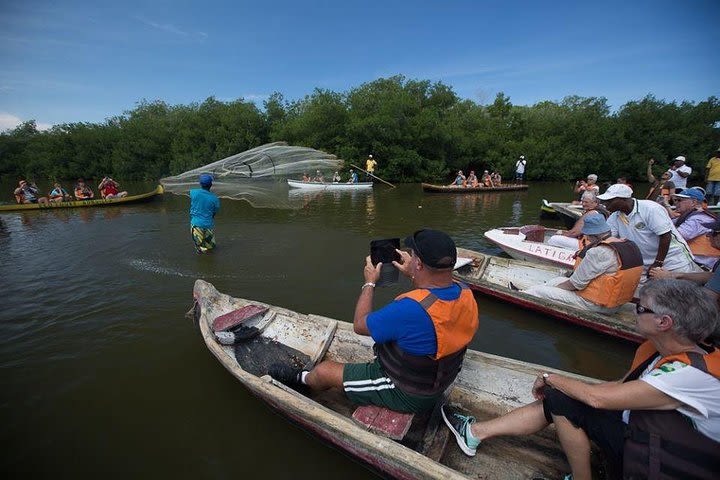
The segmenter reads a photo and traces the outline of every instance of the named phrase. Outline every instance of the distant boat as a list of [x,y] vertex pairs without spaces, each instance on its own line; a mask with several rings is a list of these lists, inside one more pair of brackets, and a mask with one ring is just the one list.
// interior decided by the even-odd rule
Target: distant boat
[[450,186],[438,185],[422,183],[423,190],[427,192],[462,194],[499,192],[510,191],[527,190],[529,186],[527,184],[521,185],[508,185],[496,187],[486,187],[482,186],[474,187]]
[[569,229],[573,228],[578,219],[584,214],[584,210],[581,204],[574,204],[567,202],[550,202],[548,205],[554,209],[560,219],[564,222],[565,226]]
[[540,219],[558,219],[558,213],[550,204],[546,199],[543,199],[541,205]]
[[314,191],[334,190],[341,191],[368,190],[373,188],[373,182],[345,183],[332,183],[310,182],[306,182],[288,179],[287,182],[290,188],[300,189]]
[[547,242],[550,237],[558,233],[558,229],[550,229],[537,225],[528,225],[530,226],[491,229],[483,234],[485,238],[498,246],[506,253],[513,258],[526,261],[536,262],[559,267],[570,268],[574,266],[574,255],[576,250],[549,245]]
[[18,204],[0,205],[0,212],[36,210],[47,210],[69,208],[77,208],[100,207],[120,205],[124,205],[132,203],[138,203],[150,201],[155,197],[164,193],[164,186],[158,185],[155,190],[147,193],[119,198],[105,199],[97,198],[99,199],[77,201],[55,202],[44,203]]
[[550,300],[538,298],[519,291],[535,285],[543,284],[553,278],[567,274],[568,269],[494,256],[458,248],[457,256],[473,259],[473,263],[455,271],[453,277],[468,284],[471,289],[504,301],[613,336],[639,343],[644,339],[635,331],[636,319],[634,305],[630,303],[624,305],[615,313],[611,315],[593,312]]
[[[426,414],[409,415],[375,407],[359,407],[352,405],[341,391],[334,389],[322,392],[296,391],[271,378],[267,373],[273,363],[284,362],[308,369],[325,359],[340,362],[367,362],[373,358],[372,338],[354,334],[352,323],[317,315],[300,313],[284,308],[222,294],[209,283],[197,279],[193,291],[195,305],[192,311],[207,347],[220,363],[253,395],[284,417],[388,478],[400,479],[451,480],[526,478],[560,478],[570,469],[553,430],[548,428],[534,435],[496,438],[478,450],[476,457],[469,459],[461,452],[441,417],[438,408]],[[493,418],[532,401],[531,387],[539,372],[558,370],[468,349],[458,378],[446,392],[448,402],[481,419]],[[219,343],[213,330],[213,321],[220,316],[231,316],[250,304],[268,308],[266,314],[239,325],[248,335],[233,346]],[[594,383],[594,380],[560,372],[571,377]]]

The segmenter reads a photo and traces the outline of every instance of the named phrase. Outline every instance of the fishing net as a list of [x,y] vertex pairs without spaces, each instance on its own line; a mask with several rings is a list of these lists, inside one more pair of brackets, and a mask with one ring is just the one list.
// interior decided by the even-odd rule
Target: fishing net
[[190,189],[197,188],[200,174],[208,173],[214,176],[212,191],[220,197],[246,201],[258,208],[297,208],[306,203],[307,197],[299,198],[289,193],[285,179],[292,178],[299,179],[303,173],[314,174],[318,169],[329,178],[333,172],[341,169],[344,162],[331,154],[310,148],[289,145],[283,141],[263,145],[179,174],[161,179],[161,182],[167,191],[177,194],[189,194]]

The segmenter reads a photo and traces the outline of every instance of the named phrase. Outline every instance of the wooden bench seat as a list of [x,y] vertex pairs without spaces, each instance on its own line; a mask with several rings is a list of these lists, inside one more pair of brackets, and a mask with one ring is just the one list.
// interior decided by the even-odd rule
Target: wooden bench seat
[[355,421],[364,426],[370,431],[383,435],[394,440],[399,441],[403,439],[409,430],[415,414],[398,412],[382,407],[370,405],[357,407],[352,416]]

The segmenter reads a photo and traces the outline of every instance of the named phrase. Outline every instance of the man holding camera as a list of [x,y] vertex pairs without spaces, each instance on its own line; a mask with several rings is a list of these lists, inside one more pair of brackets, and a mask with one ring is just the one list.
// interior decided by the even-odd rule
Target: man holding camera
[[443,393],[457,377],[468,345],[478,328],[478,308],[472,293],[467,287],[453,281],[452,274],[457,255],[456,245],[448,235],[440,231],[425,229],[416,232],[405,239],[405,245],[412,250],[412,254],[398,250],[400,261],[393,261],[393,265],[411,280],[415,289],[398,296],[393,302],[376,311],[372,307],[375,284],[380,277],[382,263],[373,265],[368,255],[364,270],[365,281],[356,305],[353,325],[355,333],[373,337],[376,357],[371,362],[359,364],[344,364],[332,361],[323,361],[310,371],[304,371],[282,364],[271,365],[269,373],[272,377],[291,387],[305,386],[318,390],[341,387],[351,402],[361,405],[377,405],[398,411],[416,413],[432,409]]

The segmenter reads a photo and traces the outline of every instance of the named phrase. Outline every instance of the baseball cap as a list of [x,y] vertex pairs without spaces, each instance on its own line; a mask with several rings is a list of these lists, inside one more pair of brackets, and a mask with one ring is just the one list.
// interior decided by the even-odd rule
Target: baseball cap
[[213,181],[213,179],[212,175],[205,173],[206,174],[201,174],[199,178],[199,184],[202,186],[208,186],[212,185]]
[[417,231],[412,235],[405,238],[404,242],[405,246],[412,249],[415,255],[419,257],[422,263],[432,268],[443,269],[449,269],[454,266],[457,258],[457,249],[455,244],[451,237],[445,233],[437,230],[427,229],[423,229]]
[[603,200],[609,200],[615,198],[631,198],[633,194],[633,190],[628,185],[624,184],[613,184],[607,189],[605,193],[597,196],[598,199]]
[[606,220],[602,214],[592,214],[585,217],[582,229],[581,230],[583,234],[588,235],[596,235],[608,232],[610,231],[610,228],[607,224]]
[[681,155],[674,158],[676,159],[673,160],[685,162],[686,161],[686,157]]
[[677,198],[688,198],[693,199],[699,201],[704,201],[704,195],[700,190],[692,188],[688,188],[679,193],[672,195]]

